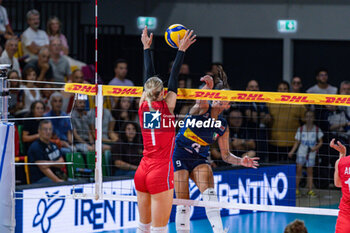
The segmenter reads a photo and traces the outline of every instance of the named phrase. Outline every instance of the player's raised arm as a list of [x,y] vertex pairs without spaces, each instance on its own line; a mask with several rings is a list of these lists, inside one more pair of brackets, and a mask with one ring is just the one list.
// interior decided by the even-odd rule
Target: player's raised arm
[[224,162],[235,165],[240,165],[245,167],[249,167],[256,168],[259,166],[258,162],[259,158],[255,157],[251,158],[247,156],[245,156],[242,158],[236,156],[229,151],[229,131],[227,128],[225,132],[221,137],[218,138],[218,142],[222,158]]
[[171,112],[175,108],[176,102],[177,93],[178,81],[178,77],[180,69],[183,63],[184,57],[184,55],[186,51],[196,40],[196,35],[193,35],[193,30],[189,31],[188,30],[182,40],[179,39],[179,46],[178,50],[170,75],[168,83],[168,93],[165,99],[166,102]]
[[153,62],[150,49],[153,39],[153,33],[149,34],[151,35],[149,37],[148,34],[147,26],[144,27],[141,37],[141,40],[143,45],[144,53],[144,63],[145,69],[144,84],[146,83],[147,79],[155,75],[155,71]]
[[338,168],[339,160],[344,157],[346,156],[346,148],[342,143],[338,141],[336,145],[335,140],[334,138],[333,138],[330,144],[330,147],[338,151],[339,153],[339,158],[336,162],[335,164],[334,181],[334,185],[337,187],[342,187],[341,181],[338,172]]
[[[196,101],[195,105],[191,108],[189,114],[193,115],[202,114],[206,112],[208,110],[209,106],[209,101],[207,100],[196,100]],[[205,84],[201,89],[206,90],[210,89],[209,90],[213,89],[214,85],[214,82],[212,77],[208,75],[206,75],[199,80],[206,83]]]

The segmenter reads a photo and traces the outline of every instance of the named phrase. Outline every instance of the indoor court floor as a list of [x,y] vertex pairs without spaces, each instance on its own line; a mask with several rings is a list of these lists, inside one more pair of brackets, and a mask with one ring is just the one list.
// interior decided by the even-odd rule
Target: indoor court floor
[[[283,233],[285,226],[296,219],[299,219],[304,221],[309,233],[331,233],[335,231],[336,217],[332,216],[307,215],[303,214],[292,214],[269,212],[262,212],[256,213],[223,217],[223,222],[224,226],[229,228],[228,232],[237,233]],[[201,220],[197,220],[191,221],[191,232],[198,233],[211,233],[212,231],[209,223],[207,219],[203,219]],[[112,231],[108,231],[108,233],[135,233],[137,229],[124,229],[126,230]],[[174,223],[169,223],[169,233],[176,233]],[[107,233],[107,231],[103,232]]]

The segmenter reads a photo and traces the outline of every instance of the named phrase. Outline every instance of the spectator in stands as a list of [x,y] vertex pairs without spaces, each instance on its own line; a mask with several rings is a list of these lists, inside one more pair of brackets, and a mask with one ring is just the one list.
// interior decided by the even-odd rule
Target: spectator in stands
[[79,69],[75,69],[72,73],[71,79],[73,83],[89,83],[84,81],[84,76],[83,72]]
[[[245,115],[248,122],[254,124],[254,127],[265,128],[265,126],[269,124],[271,120],[271,115],[270,117],[269,111],[265,103],[259,103],[251,102],[253,103],[248,102],[250,103],[241,103],[244,105],[243,110]],[[255,80],[250,80],[247,84],[246,91],[260,91],[258,82]]]
[[[291,150],[295,140],[294,139],[295,134],[305,114],[306,110],[305,106],[301,105],[297,105],[277,104],[268,103],[267,105],[270,113],[272,117],[271,128],[271,133],[269,149],[269,162],[280,161],[287,161],[289,151]],[[289,92],[290,88],[288,83],[282,80],[278,85],[277,92]]]
[[331,134],[330,138],[336,138],[342,142],[342,143],[347,145],[349,144],[350,130],[350,120],[347,116],[345,111],[342,110],[342,109],[332,105],[333,106],[328,106],[327,108],[329,111],[328,120],[329,126],[329,130]]
[[[56,144],[53,143],[49,140],[51,139],[53,130],[51,121],[46,120],[42,120],[39,125],[39,139],[32,143],[28,151],[28,161],[31,163],[36,163],[36,166],[30,166],[30,177],[31,183],[37,183],[60,182],[65,181],[62,179],[60,169],[65,166],[62,164],[54,164],[57,163],[64,163],[64,160],[59,149]],[[43,163],[53,163],[49,165],[39,165]]]
[[[271,116],[267,107],[265,103],[251,102],[247,102],[243,103],[240,103],[240,108],[243,112],[247,123],[247,127],[255,130],[254,134],[257,141],[257,147],[258,155],[262,160],[266,160],[267,158],[268,147],[266,142],[268,138],[268,134],[267,127],[271,121]],[[255,80],[250,80],[247,84],[246,91],[260,91],[258,82]]]
[[121,131],[120,141],[112,147],[112,160],[116,170],[114,173],[115,176],[134,176],[136,170],[141,160],[142,156],[142,149],[143,149],[140,138],[140,132],[139,127],[136,123],[132,122],[127,122],[121,127],[122,133]]
[[49,39],[45,31],[39,29],[40,23],[40,14],[37,10],[33,9],[32,9],[26,15],[29,26],[23,33],[21,37],[21,39],[23,46],[23,51],[24,55],[29,55],[29,60],[36,58],[40,50],[44,47],[48,48],[49,43]]
[[222,68],[222,63],[216,62],[215,62],[211,64],[210,71],[208,72],[210,76],[211,75],[214,79],[214,76],[217,76],[218,75],[219,67],[220,65]]
[[[183,100],[177,100],[176,107],[175,105],[174,113],[177,118],[177,120],[179,120],[183,119],[190,109],[194,104],[194,101],[190,100],[186,99],[188,100],[181,99]],[[189,88],[191,82],[188,82],[189,79],[190,81],[190,77],[187,75],[189,74],[180,74],[178,78],[178,88]],[[187,64],[184,65],[186,65],[185,71],[185,73],[187,69],[189,69]]]
[[[71,126],[70,119],[66,118],[56,118],[51,120],[53,126],[54,138],[55,139],[60,142],[59,143],[61,147],[61,152],[64,154],[71,152],[72,139],[72,130]],[[62,111],[62,105],[63,97],[61,93],[59,92],[54,92],[50,97],[50,103],[52,108],[53,109],[46,114],[45,115],[46,117],[63,116],[67,116],[67,114],[66,113]]]
[[[25,90],[24,91],[24,111],[28,112],[30,111],[30,107],[33,102],[41,99],[40,91],[38,90],[31,90],[27,89]],[[35,71],[32,67],[28,67],[24,69],[23,76],[23,80],[34,81],[36,81],[37,76]],[[37,88],[37,86],[32,82],[27,82],[23,85],[22,83],[21,87],[24,88]]]
[[292,78],[291,85],[291,92],[296,93],[300,93],[304,91],[302,91],[302,87],[303,87],[301,78],[299,76],[295,76]]
[[49,38],[51,40],[54,38],[60,39],[62,45],[62,49],[60,52],[61,55],[68,55],[69,53],[69,46],[66,38],[64,34],[62,34],[61,29],[61,22],[55,15],[48,20],[47,25],[46,31]]
[[[11,38],[7,40],[5,44],[5,49],[1,55],[0,60],[0,64],[10,64],[12,65],[12,69],[17,71],[19,75],[20,76],[21,76],[21,72],[20,67],[18,60],[14,55],[17,52],[18,48],[18,42],[17,38]],[[1,9],[0,11],[1,13]]]
[[254,150],[256,149],[256,144],[254,138],[254,137],[248,127],[244,126],[243,117],[242,112],[238,109],[232,109],[229,114],[228,123],[229,121],[231,143],[230,145],[232,150],[233,150],[235,155],[243,157],[247,155],[250,157],[255,157],[256,153]]
[[86,110],[86,100],[81,100],[77,99],[75,104],[75,108],[72,112],[71,116],[73,128],[73,132],[74,138],[75,148],[79,151],[86,153],[90,151],[94,150],[94,139],[90,130],[88,122],[90,121],[88,118]]
[[346,81],[348,80],[341,82],[340,86],[340,90],[339,91],[341,95],[350,95],[350,81]]
[[129,97],[119,97],[117,101],[113,101],[116,102],[112,108],[112,115],[116,122],[115,123],[114,131],[118,132],[121,130],[121,126],[126,122],[135,122],[137,119],[137,114],[134,114],[138,111],[134,110],[134,112],[131,108],[133,99]]
[[[38,139],[39,137],[39,133],[38,131],[40,120],[34,119],[32,120],[25,120],[23,123],[23,127],[22,140],[24,144],[24,150],[27,151],[32,142]],[[33,102],[31,105],[30,111],[27,117],[42,117],[44,116],[45,104],[41,101],[40,100]]]
[[[40,90],[41,99],[44,103],[46,107],[44,113],[45,111],[45,114],[49,112],[51,109],[50,97],[54,92],[54,90],[42,89],[44,90]],[[48,83],[46,83],[42,85],[42,88],[53,88],[53,85]]]
[[[70,113],[72,109],[74,101],[75,94],[66,92],[63,92],[64,99],[63,100],[63,105],[62,109],[68,113]],[[83,72],[79,69],[75,69],[70,76],[71,77],[69,81],[67,82],[80,83],[86,83],[84,80],[84,76]],[[89,105],[87,105],[87,110],[89,109]],[[89,100],[86,101],[89,103]],[[94,98],[90,98],[88,99],[92,99]]]
[[109,83],[109,85],[122,86],[134,86],[133,82],[131,80],[127,79],[126,78],[128,70],[128,64],[126,60],[122,59],[117,59],[114,65],[114,72],[115,76]]
[[54,81],[57,82],[66,82],[71,74],[71,70],[68,61],[65,57],[61,55],[62,47],[62,46],[61,42],[59,38],[52,38],[50,41],[50,47],[49,45],[50,51],[50,58],[49,62],[53,69],[53,73]]
[[[24,106],[24,91],[22,90],[10,90],[10,97],[8,100],[8,104],[10,116],[8,117],[12,117],[16,115],[17,113],[18,112],[22,110]],[[18,80],[20,79],[19,74],[16,70],[10,70],[8,73],[8,79],[11,80]],[[20,86],[20,82],[10,81],[8,82],[11,89],[12,88],[19,88]]]
[[187,83],[186,85],[187,77],[186,75],[179,75],[178,80],[178,88],[187,88]]
[[[342,83],[341,81],[339,92],[340,95],[350,95],[350,81],[343,81]],[[338,108],[343,111],[344,111],[345,114],[348,119],[350,120],[350,107],[348,106],[339,106]]]
[[303,166],[307,166],[307,184],[308,190],[307,195],[310,197],[317,197],[316,193],[312,190],[313,186],[313,167],[315,166],[316,158],[316,154],[322,145],[323,141],[323,133],[321,129],[317,126],[314,123],[315,116],[313,111],[309,110],[310,111],[306,111],[304,120],[305,124],[298,128],[295,137],[295,142],[291,150],[288,155],[291,159],[297,149],[297,157],[296,162],[297,162],[296,185],[296,196],[300,197],[301,193],[299,189],[299,185],[302,175],[302,170]]
[[337,87],[331,86],[333,85],[328,84],[328,73],[327,69],[322,68],[316,71],[316,78],[317,84],[316,84],[308,89],[306,92],[309,93],[329,94],[337,94]]
[[[102,130],[102,142],[106,144],[112,144],[118,141],[119,137],[119,135],[118,134],[114,132],[115,123],[115,119],[113,117],[111,113],[107,108],[103,108]],[[90,128],[93,132],[95,129],[95,108],[93,108],[88,112],[88,116]]]
[[303,221],[297,220],[297,219],[291,223],[289,223],[286,227],[284,231],[284,233],[308,233],[307,229]]
[[15,35],[13,31],[9,22],[7,11],[2,5],[2,0],[0,0],[0,43],[2,47],[3,47],[6,41],[7,40],[11,38],[15,37]]
[[185,64],[182,64],[180,69],[179,74],[186,75],[190,75],[190,68],[188,64],[184,63]]
[[38,54],[38,58],[36,59],[32,59],[29,63],[28,62],[24,68],[25,69],[29,67],[33,68],[35,71],[37,76],[37,80],[40,81],[52,81],[54,77],[53,72],[53,70],[51,64],[50,65],[49,60],[50,56],[49,49],[45,47],[43,48],[41,48]]

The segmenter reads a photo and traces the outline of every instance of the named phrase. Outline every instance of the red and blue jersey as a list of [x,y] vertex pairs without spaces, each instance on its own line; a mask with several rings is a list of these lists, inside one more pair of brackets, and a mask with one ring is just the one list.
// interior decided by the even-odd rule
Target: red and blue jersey
[[217,119],[211,118],[211,106],[209,105],[208,111],[201,115],[187,115],[184,120],[184,127],[182,127],[176,137],[176,148],[183,148],[190,152],[199,154],[201,156],[205,157],[209,156],[210,145],[214,143],[218,137],[223,135],[227,128],[227,122],[220,114]]
[[151,111],[146,100],[141,105],[139,109],[139,116],[143,140],[144,149],[143,153],[144,157],[158,159],[171,160],[171,157],[174,146],[175,132],[175,117],[169,110],[166,101],[156,101],[152,102],[152,109]]

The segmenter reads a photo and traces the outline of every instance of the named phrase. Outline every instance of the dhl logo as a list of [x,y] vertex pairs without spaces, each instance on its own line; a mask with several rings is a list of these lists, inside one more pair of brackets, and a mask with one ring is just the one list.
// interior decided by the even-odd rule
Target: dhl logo
[[222,96],[221,93],[215,93],[199,91],[195,91],[194,96],[192,97],[197,98],[202,98],[219,99],[227,99],[227,96]]
[[338,103],[345,104],[343,103],[348,104],[350,104],[350,97],[325,97],[326,99],[325,101],[321,101],[321,102],[329,104],[330,103],[336,103],[340,104]]
[[70,91],[73,91],[83,93],[91,93],[96,94],[96,91],[97,89],[95,85],[83,85],[75,84],[73,85],[68,87],[69,92]]
[[290,95],[281,95],[281,97],[280,101],[283,102],[293,102],[300,103],[298,102],[303,103],[307,103],[310,101],[307,98],[307,96],[298,96],[292,95],[294,96]]
[[267,100],[265,99],[263,94],[249,94],[243,93],[239,93],[238,92],[237,97],[232,97],[232,99],[243,100],[253,100],[257,101],[260,100],[262,101]]
[[112,88],[112,90],[108,90],[109,95],[110,94],[112,94],[125,95],[123,94],[130,95],[137,95],[141,94],[138,90],[138,88]]

